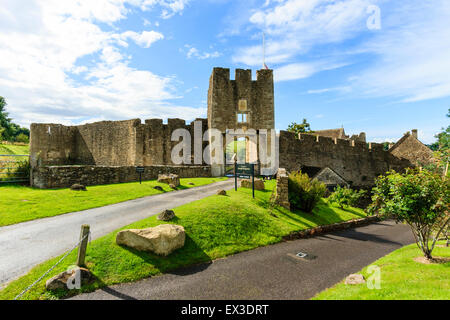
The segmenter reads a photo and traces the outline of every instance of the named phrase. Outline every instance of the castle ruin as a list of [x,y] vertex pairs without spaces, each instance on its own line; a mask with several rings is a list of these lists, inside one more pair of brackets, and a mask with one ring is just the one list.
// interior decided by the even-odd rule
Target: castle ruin
[[[58,124],[32,124],[30,149],[31,175],[31,185],[40,188],[51,188],[68,187],[75,183],[90,185],[128,182],[137,180],[136,166],[145,166],[144,180],[156,179],[159,173],[175,173],[183,177],[224,176],[226,163],[218,164],[208,164],[203,160],[195,159],[194,150],[203,149],[212,141],[201,137],[209,129],[215,129],[222,135],[224,148],[229,140],[245,139],[245,161],[260,164],[259,151],[261,144],[257,137],[262,131],[275,129],[273,70],[258,70],[254,81],[251,70],[236,69],[234,81],[230,77],[230,69],[214,68],[209,82],[207,119],[197,119],[188,124],[182,119],[169,119],[165,125],[161,119],[150,119],[143,122],[139,119],[120,121],[107,121],[75,126],[66,126]],[[401,170],[415,165],[417,156],[424,160],[429,159],[430,155],[414,134],[402,139],[389,151],[385,151],[382,144],[366,143],[365,133],[349,137],[343,129],[338,129],[298,135],[283,130],[278,134],[279,166],[290,171],[301,169],[314,171],[322,176],[357,187],[372,186],[375,177],[390,170]],[[174,164],[171,155],[174,147],[179,141],[172,141],[172,135],[176,129],[186,129],[192,137],[188,164]],[[415,150],[420,150],[418,155]]]

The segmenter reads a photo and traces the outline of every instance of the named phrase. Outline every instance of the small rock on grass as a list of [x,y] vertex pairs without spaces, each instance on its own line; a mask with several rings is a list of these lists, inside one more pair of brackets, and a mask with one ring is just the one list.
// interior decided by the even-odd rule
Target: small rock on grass
[[153,189],[160,191],[163,191],[163,188],[160,186],[155,186]]
[[89,270],[85,268],[76,267],[70,270],[65,271],[57,275],[46,281],[46,289],[49,290],[65,289],[69,289],[67,285],[68,281],[72,281],[72,284],[76,284],[75,276],[77,275],[81,277],[80,280],[82,285],[86,284],[95,279]]
[[159,220],[164,221],[168,221],[172,220],[175,216],[175,215],[174,211],[170,210],[165,210],[159,214],[157,218]]
[[87,191],[86,186],[79,184],[73,184],[70,188],[71,190],[76,191]]
[[218,192],[217,190],[217,195],[226,196],[227,194],[225,190],[219,190]]
[[353,285],[362,284],[366,282],[363,276],[364,275],[358,274],[350,274],[345,280],[345,284],[349,285]]

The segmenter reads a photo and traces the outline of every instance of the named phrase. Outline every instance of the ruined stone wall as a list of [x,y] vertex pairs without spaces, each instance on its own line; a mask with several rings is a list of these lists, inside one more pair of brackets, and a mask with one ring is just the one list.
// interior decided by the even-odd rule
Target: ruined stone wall
[[75,163],[76,159],[75,141],[76,129],[75,127],[69,127],[58,124],[31,124],[30,147],[30,161],[32,167],[44,165],[58,165],[71,164]]
[[[67,126],[52,124],[31,124],[31,143],[30,150],[32,161],[32,167],[41,166],[64,165],[128,166],[174,165],[171,159],[172,148],[180,142],[171,140],[172,134],[176,129],[187,129],[191,134],[191,154],[194,154],[194,121],[189,126],[182,119],[168,119],[168,124],[163,124],[162,119],[149,119],[143,125],[139,119],[123,121],[106,121],[76,126]],[[197,119],[202,132],[207,131],[207,119]],[[208,142],[203,142],[202,150]],[[195,163],[192,155],[191,164]]]
[[388,152],[383,150],[383,145],[374,143],[368,145],[360,141],[355,141],[322,137],[317,137],[306,134],[301,134],[299,140],[293,132],[281,131],[279,142],[280,167],[285,168],[290,172],[301,169],[302,166],[321,167],[329,167],[342,177],[353,186],[369,186],[373,185],[374,179],[378,176],[392,169],[398,171],[414,166],[410,161],[398,158]]
[[[214,128],[223,132],[227,129],[240,129],[251,128],[256,130],[261,129],[274,129],[274,95],[273,74],[272,70],[257,70],[257,80],[252,82],[252,74],[251,70],[236,69],[235,74],[235,80],[230,80],[230,70],[225,68],[214,68],[210,80],[208,95],[208,122],[209,128]],[[247,123],[237,123],[237,112],[247,113]],[[241,100],[247,101],[245,103],[240,105]]]
[[121,166],[134,165],[138,156],[136,148],[136,143],[137,139],[136,130],[141,121],[138,119],[123,121],[105,121],[89,124],[81,125],[76,127],[75,142],[75,146],[76,164],[107,166]]
[[[132,182],[139,181],[139,176],[134,166],[120,166],[116,167],[108,166],[80,165],[82,166],[44,166],[32,168],[31,173],[31,178],[32,186],[39,188],[66,188],[76,183],[82,184],[86,186]],[[208,166],[146,166],[142,178],[144,180],[154,180],[158,178],[158,174],[167,174],[171,173],[179,175],[181,178],[202,177],[211,177],[211,168]]]
[[[195,136],[194,134],[195,122],[199,123],[199,127],[202,135],[208,128],[207,119],[197,119],[188,125],[187,126],[185,120],[179,119],[168,119],[168,124],[163,124],[162,119],[151,119],[145,121],[145,124],[140,125],[139,128],[143,137],[142,142],[142,147],[138,148],[138,150],[142,150],[142,165],[161,165],[165,164],[170,165],[174,165],[171,158],[172,148],[180,142],[178,141],[171,141],[172,133],[178,129],[185,129],[189,131],[191,138],[191,164],[194,164],[194,147]],[[208,142],[204,141],[201,146],[202,151]],[[203,139],[201,135],[199,139]]]

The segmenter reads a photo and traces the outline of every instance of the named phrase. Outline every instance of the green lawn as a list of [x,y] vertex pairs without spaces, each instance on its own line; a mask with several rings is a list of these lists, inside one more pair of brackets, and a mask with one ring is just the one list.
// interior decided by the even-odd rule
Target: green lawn
[[[146,181],[141,184],[137,183],[129,183],[108,185],[94,186],[87,187],[88,191],[82,192],[73,191],[69,189],[48,190],[38,189],[17,185],[0,185],[0,227],[41,218],[59,215],[66,213],[98,207],[166,192],[172,191],[167,184],[161,184],[154,180],[152,181]],[[181,179],[181,185],[178,189],[189,188],[199,186],[225,180],[225,178],[192,178],[188,179]],[[158,185],[162,187],[165,191],[159,191],[152,188]],[[188,185],[191,181],[195,185]]]
[[[417,262],[412,259],[422,256],[421,252],[415,244],[397,250],[371,264],[381,268],[381,289],[377,290],[369,290],[365,284],[357,285],[346,285],[342,282],[314,297],[315,300],[430,300],[450,300],[450,263],[426,265]],[[433,256],[438,257],[450,257],[450,248],[436,248],[433,252]],[[367,280],[368,275],[366,266],[360,273],[364,275]]]
[[[256,191],[256,199],[251,198],[251,189],[241,189],[229,191],[227,196],[213,196],[175,208],[176,217],[172,223],[184,226],[187,236],[185,246],[166,257],[160,257],[150,253],[145,253],[116,245],[115,240],[118,230],[94,241],[89,245],[86,259],[88,267],[98,279],[94,284],[82,288],[83,293],[108,285],[134,281],[169,271],[180,267],[209,261],[232,254],[281,241],[282,237],[292,232],[311,228],[318,225],[329,224],[349,219],[366,217],[362,210],[351,208],[344,210],[328,205],[324,199],[311,215],[299,211],[292,212],[280,207],[272,207],[269,202],[270,196],[276,181],[266,182],[266,191]],[[0,294],[0,299],[11,299],[41,275],[60,258],[55,258],[36,267],[27,275],[9,284]],[[27,299],[52,299],[64,296],[67,292],[46,292],[44,286],[47,279],[64,270],[76,261],[76,252],[72,252],[61,265],[54,270],[51,274],[22,298]],[[128,226],[125,228],[145,228],[163,224],[153,216]]]
[[0,154],[17,155],[28,155],[29,153],[29,145],[12,145],[0,144]]

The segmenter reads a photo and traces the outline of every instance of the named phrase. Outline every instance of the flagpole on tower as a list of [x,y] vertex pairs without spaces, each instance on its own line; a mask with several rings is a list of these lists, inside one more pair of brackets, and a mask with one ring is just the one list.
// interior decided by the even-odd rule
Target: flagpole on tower
[[263,37],[263,69],[267,69],[267,66],[265,62],[265,35],[264,31],[262,35]]

